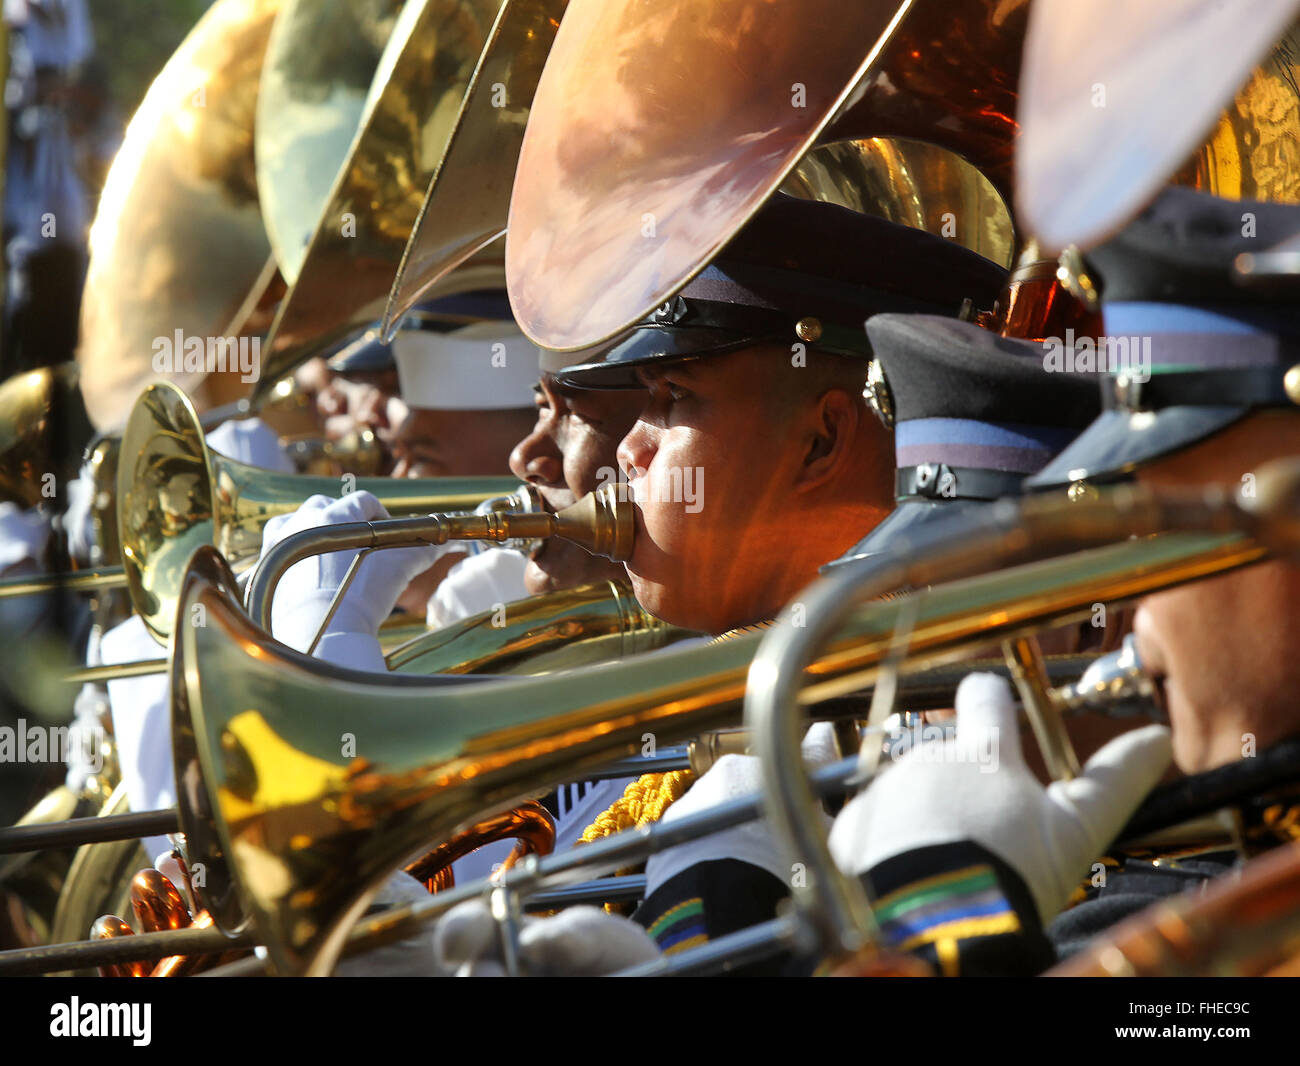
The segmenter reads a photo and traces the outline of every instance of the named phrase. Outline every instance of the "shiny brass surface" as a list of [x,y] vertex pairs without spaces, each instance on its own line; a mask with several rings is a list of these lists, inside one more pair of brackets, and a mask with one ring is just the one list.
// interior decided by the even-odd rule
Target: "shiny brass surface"
[[876,137],[853,140],[843,140],[815,147],[802,158],[780,186],[780,191],[797,197],[831,203],[945,237],[1001,265],[1011,267],[1015,242],[1014,228],[1008,204],[989,179],[967,160],[943,147],[903,137]]
[[392,334],[398,321],[455,267],[505,233],[512,186],[534,93],[568,0],[504,0],[470,83],[441,161],[430,183],[392,285],[383,321],[385,334]]
[[455,886],[455,879],[451,864],[482,847],[501,840],[518,839],[523,854],[548,855],[554,850],[555,826],[550,814],[539,802],[531,801],[508,811],[488,817],[457,836],[439,845],[419,859],[405,867],[406,872],[424,883],[431,893]]
[[[192,861],[205,861],[207,905],[223,928],[236,928],[250,915],[280,972],[328,973],[351,925],[386,874],[429,839],[448,838],[483,817],[637,749],[648,731],[663,745],[736,723],[748,669],[762,634],[749,633],[709,646],[683,648],[547,677],[458,685],[401,676],[371,682],[269,643],[241,611],[232,575],[215,551],[204,548],[193,557],[179,603],[184,616],[202,604],[208,625],[179,627],[172,651],[173,733],[180,811]],[[958,659],[975,647],[1053,622],[1087,617],[1096,601],[1113,602],[1260,560],[1266,551],[1240,535],[1179,535],[1127,542],[954,584],[926,595],[919,605],[911,643],[925,664]],[[871,680],[891,646],[893,629],[904,599],[860,607],[805,675],[801,700],[811,702],[854,691]],[[1085,527],[1104,506],[1038,500]],[[354,757],[341,757],[337,737],[364,723],[364,737]],[[398,917],[385,923],[386,935],[400,935],[409,927]]]
[[163,375],[192,391],[203,375],[193,372],[156,374],[153,365],[158,337],[171,340],[179,329],[188,337],[211,338],[227,335],[228,324],[260,277],[271,254],[257,199],[253,141],[254,116],[262,60],[280,0],[219,0],[204,15],[159,74],[130,123],[107,177],[90,233],[90,258],[81,310],[79,361],[88,414],[98,430],[117,430],[144,383]]
[[17,374],[0,384],[0,501],[12,501],[28,509],[49,498],[42,492],[49,487],[45,475],[53,475],[61,485],[77,475],[80,448],[86,441],[78,437],[87,426],[78,388],[78,367],[70,363]]
[[698,272],[749,219],[813,145],[879,136],[898,136],[930,141],[969,159],[1009,200],[1016,89],[1028,0],[976,0],[956,6],[924,0],[721,0],[702,6],[692,0],[667,0],[650,8],[637,0],[571,0],[535,95],[510,207],[506,273],[516,318],[530,338],[549,349],[576,350],[608,340],[661,304]]
[[1075,336],[1096,338],[1102,331],[1102,318],[1091,282],[1076,251],[1057,257],[1046,256],[1035,241],[1029,240],[1023,246],[1014,267],[993,309],[977,311],[975,322],[1005,337],[1040,341],[1049,337],[1064,338],[1067,330],[1074,330]]
[[257,183],[264,224],[282,276],[290,286],[296,281],[307,246],[360,125],[376,70],[402,5],[402,0],[285,0],[270,37],[258,92],[255,142]]
[[386,660],[391,671],[410,674],[469,674],[473,673],[539,675],[623,658],[660,647],[693,634],[653,618],[637,603],[628,586],[620,582],[603,581],[506,604],[504,612],[489,611],[421,635],[387,653]]
[[1021,86],[1023,128],[1016,152],[1016,210],[1023,227],[1053,252],[1074,243],[1088,249],[1119,229],[1171,180],[1230,197],[1300,203],[1300,74],[1295,0],[1267,0],[1252,6],[1249,19],[1241,20],[1241,10],[1209,0],[1101,0],[1081,6],[1068,0],[1034,0],[1027,37]]
[[141,932],[158,932],[171,929],[187,928],[191,923],[188,908],[181,894],[165,875],[152,867],[138,872],[132,880],[130,896],[133,913]]
[[[500,4],[500,0],[414,0],[403,8],[381,59],[361,126],[319,217],[296,282],[282,302],[264,350],[263,375],[255,387],[259,393],[331,343],[381,317],[397,267]],[[440,294],[501,285],[502,253],[499,246],[486,248],[438,286]]]
[[1174,183],[1198,188],[1229,199],[1246,199],[1300,204],[1300,24],[1294,24],[1281,36],[1218,118],[1203,146],[1169,179]]
[[[340,479],[272,473],[216,455],[208,449],[196,415],[186,396],[172,384],[162,383],[147,388],[134,409],[124,434],[117,490],[119,530],[128,585],[136,611],[159,642],[165,642],[175,617],[176,596],[187,558],[199,543],[213,544],[229,559],[238,563],[260,553],[263,526],[273,516],[293,511],[311,494],[341,495],[345,487]],[[349,479],[346,489],[372,491],[393,514],[409,514],[440,510],[472,509],[485,499],[513,489],[518,483],[511,478],[415,479]]]

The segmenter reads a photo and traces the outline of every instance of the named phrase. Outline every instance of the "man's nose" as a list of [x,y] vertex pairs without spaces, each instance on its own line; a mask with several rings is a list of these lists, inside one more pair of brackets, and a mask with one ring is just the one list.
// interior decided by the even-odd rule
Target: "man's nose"
[[644,474],[656,454],[659,438],[658,430],[644,421],[638,420],[619,444],[617,451],[617,460],[621,471],[627,479],[632,480]]
[[538,428],[518,443],[512,451],[509,460],[511,472],[520,479],[533,484],[559,485],[563,478],[563,455],[553,437]]

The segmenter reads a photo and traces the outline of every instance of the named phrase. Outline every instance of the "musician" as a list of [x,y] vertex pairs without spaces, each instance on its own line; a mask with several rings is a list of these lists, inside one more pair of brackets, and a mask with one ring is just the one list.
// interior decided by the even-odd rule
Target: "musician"
[[[557,374],[563,384],[589,389],[647,387],[646,405],[617,452],[637,504],[637,538],[627,570],[641,605],[668,622],[716,634],[769,620],[816,576],[819,566],[844,554],[892,508],[891,432],[863,398],[871,349],[861,323],[880,310],[911,310],[952,318],[965,308],[991,306],[1006,277],[1002,268],[946,240],[831,205],[777,196],[695,281],[594,359]],[[752,826],[656,857],[647,866],[649,898],[636,916],[664,947],[679,947],[769,918],[788,891],[788,872],[780,869],[761,826]],[[755,786],[751,760],[724,759],[668,811],[689,812]],[[808,748],[827,758],[827,735],[815,730]],[[603,822],[622,825],[623,813],[615,808]],[[656,787],[675,790],[678,783],[667,776]]]
[[[994,497],[1017,494],[1025,477],[1039,470],[1099,412],[1097,383],[1093,377],[1046,373],[1038,345],[1003,338],[970,323],[932,315],[881,314],[868,320],[867,331],[875,361],[868,390],[872,410],[895,431],[897,509],[832,567],[887,549],[944,519],[980,512]],[[647,863],[648,899],[635,916],[664,952],[675,952],[773,917],[780,902],[788,897],[790,875],[772,845],[768,827],[754,823],[669,850]],[[525,948],[542,968],[586,967],[585,972],[611,970],[637,962],[642,942],[613,923],[601,923],[589,914],[571,919],[587,941],[582,951],[558,928],[528,927]],[[490,922],[483,906],[465,905],[439,924],[436,940],[443,964],[471,972],[491,972],[499,965],[484,929]],[[760,787],[756,758],[728,755],[666,811],[669,822]],[[811,729],[803,747],[805,761],[815,766],[838,757],[828,729]],[[751,973],[785,973],[791,962],[781,959],[746,968]]]
[[[1164,863],[1134,855],[1108,857],[1103,877],[1090,877],[1086,893],[1075,890],[1173,756],[1193,792],[1208,788],[1239,760],[1290,751],[1300,727],[1294,696],[1300,674],[1288,637],[1300,629],[1300,572],[1292,561],[1278,560],[1140,600],[1135,622],[1139,655],[1163,692],[1173,733],[1151,726],[1122,738],[1098,756],[1079,782],[1046,790],[1025,780],[1004,747],[998,782],[929,774],[921,759],[906,760],[847,806],[835,825],[831,844],[841,868],[865,877],[895,923],[884,925],[887,941],[918,951],[944,973],[1035,973],[1118,921],[1153,902],[1231,869],[1236,855],[1210,851]],[[1029,483],[1033,488],[1058,492],[1081,480],[1105,482],[1127,477],[1154,486],[1219,485],[1229,491],[1248,491],[1262,463],[1300,451],[1300,414],[1285,382],[1300,341],[1294,278],[1270,287],[1244,285],[1234,271],[1238,255],[1260,252],[1300,232],[1300,209],[1281,205],[1231,201],[1177,188],[1168,190],[1119,235],[1087,255],[1102,283],[1107,335],[1150,339],[1150,381],[1117,367],[1105,384],[1107,411]],[[995,678],[967,678],[958,695],[958,744],[978,746],[981,735],[1015,720],[1009,691]],[[1240,804],[1248,851],[1289,836],[1296,796],[1285,790]],[[921,897],[919,885],[947,881],[946,898]],[[978,904],[984,923],[963,921]],[[1073,895],[1083,901],[1059,914]]]
[[624,388],[638,384],[649,390],[643,413],[619,446],[618,460],[637,501],[637,537],[628,572],[641,605],[667,622],[714,634],[772,619],[816,574],[819,566],[843,554],[892,509],[891,437],[863,399],[870,348],[861,323],[879,311],[903,310],[955,316],[966,306],[991,306],[1006,276],[1001,268],[950,241],[842,208],[778,195],[767,204],[701,275],[592,361],[563,370],[558,379],[578,388]]

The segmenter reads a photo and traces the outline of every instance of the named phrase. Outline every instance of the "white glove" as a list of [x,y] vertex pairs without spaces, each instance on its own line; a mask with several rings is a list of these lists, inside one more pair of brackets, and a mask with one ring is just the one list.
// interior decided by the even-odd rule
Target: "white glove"
[[[658,958],[661,953],[644,929],[633,921],[586,905],[570,907],[554,917],[521,919],[518,943],[520,963],[525,972],[534,976],[600,976]],[[440,919],[434,929],[434,952],[440,966],[461,976],[504,976],[497,928],[485,901],[474,900],[458,905]]]
[[[440,552],[438,545],[373,551],[363,562],[314,653],[319,659],[358,669],[384,672],[386,668],[377,638],[378,629],[412,579],[434,564]],[[281,579],[272,603],[272,633],[278,640],[302,652],[308,648],[355,555],[356,551],[341,551],[311,557],[292,566]],[[309,498],[295,513],[270,519],[264,530],[262,554],[289,535],[308,529],[342,523],[388,519],[384,506],[371,493],[360,491],[336,500],[320,495]]]
[[526,555],[512,549],[498,548],[472,555],[452,567],[436,589],[427,606],[426,622],[429,628],[440,628],[482,612],[493,610],[499,604],[508,604],[528,596],[522,577],[528,562]]
[[[764,820],[758,819],[678,846],[651,856],[646,865],[647,883],[645,893],[647,898],[670,879],[696,864],[725,859],[736,859],[764,869],[787,885],[790,881],[791,871],[773,840],[771,830]],[[762,793],[761,761],[754,755],[724,755],[683,796],[669,807],[661,821],[666,824],[740,797]],[[816,723],[808,731],[802,744],[803,759],[814,768],[829,764],[838,758],[832,726],[828,723]],[[822,814],[826,828],[831,820]]]
[[278,435],[259,418],[230,419],[206,434],[206,442],[213,450],[231,459],[265,469],[287,473],[293,473],[293,467],[280,445]]
[[0,502],[0,576],[8,573],[12,568],[15,573],[28,572],[39,572],[45,568],[41,564],[50,533],[50,527],[47,519],[39,510],[22,508],[12,502]]
[[1024,763],[1014,702],[1008,682],[994,674],[971,674],[961,681],[956,698],[957,737],[921,745],[909,751],[841,811],[830,834],[830,849],[839,868],[857,876],[895,855],[926,846],[970,840],[993,852],[1020,874],[1033,896],[1041,923],[1045,924],[1063,908],[1073,890],[1163,774],[1172,755],[1168,728],[1154,725],[1122,734],[1095,753],[1077,779],[1055,782],[1044,789]]
[[79,476],[67,484],[67,508],[61,520],[67,537],[69,555],[82,562],[96,561],[96,541],[93,508],[95,493],[94,481],[87,465],[83,465]]

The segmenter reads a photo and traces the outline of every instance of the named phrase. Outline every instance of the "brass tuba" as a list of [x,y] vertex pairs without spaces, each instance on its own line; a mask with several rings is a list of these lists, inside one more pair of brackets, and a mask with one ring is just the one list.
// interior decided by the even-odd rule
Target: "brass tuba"
[[[171,345],[177,334],[201,339],[227,336],[230,325],[252,293],[261,291],[274,267],[259,208],[255,174],[253,132],[259,76],[273,22],[282,0],[218,0],[196,25],[155,80],[133,118],[110,169],[90,233],[90,258],[81,310],[80,381],[91,420],[99,430],[114,430],[145,383],[159,376],[153,369],[160,339]],[[189,389],[200,379],[194,373],[167,374]]]

